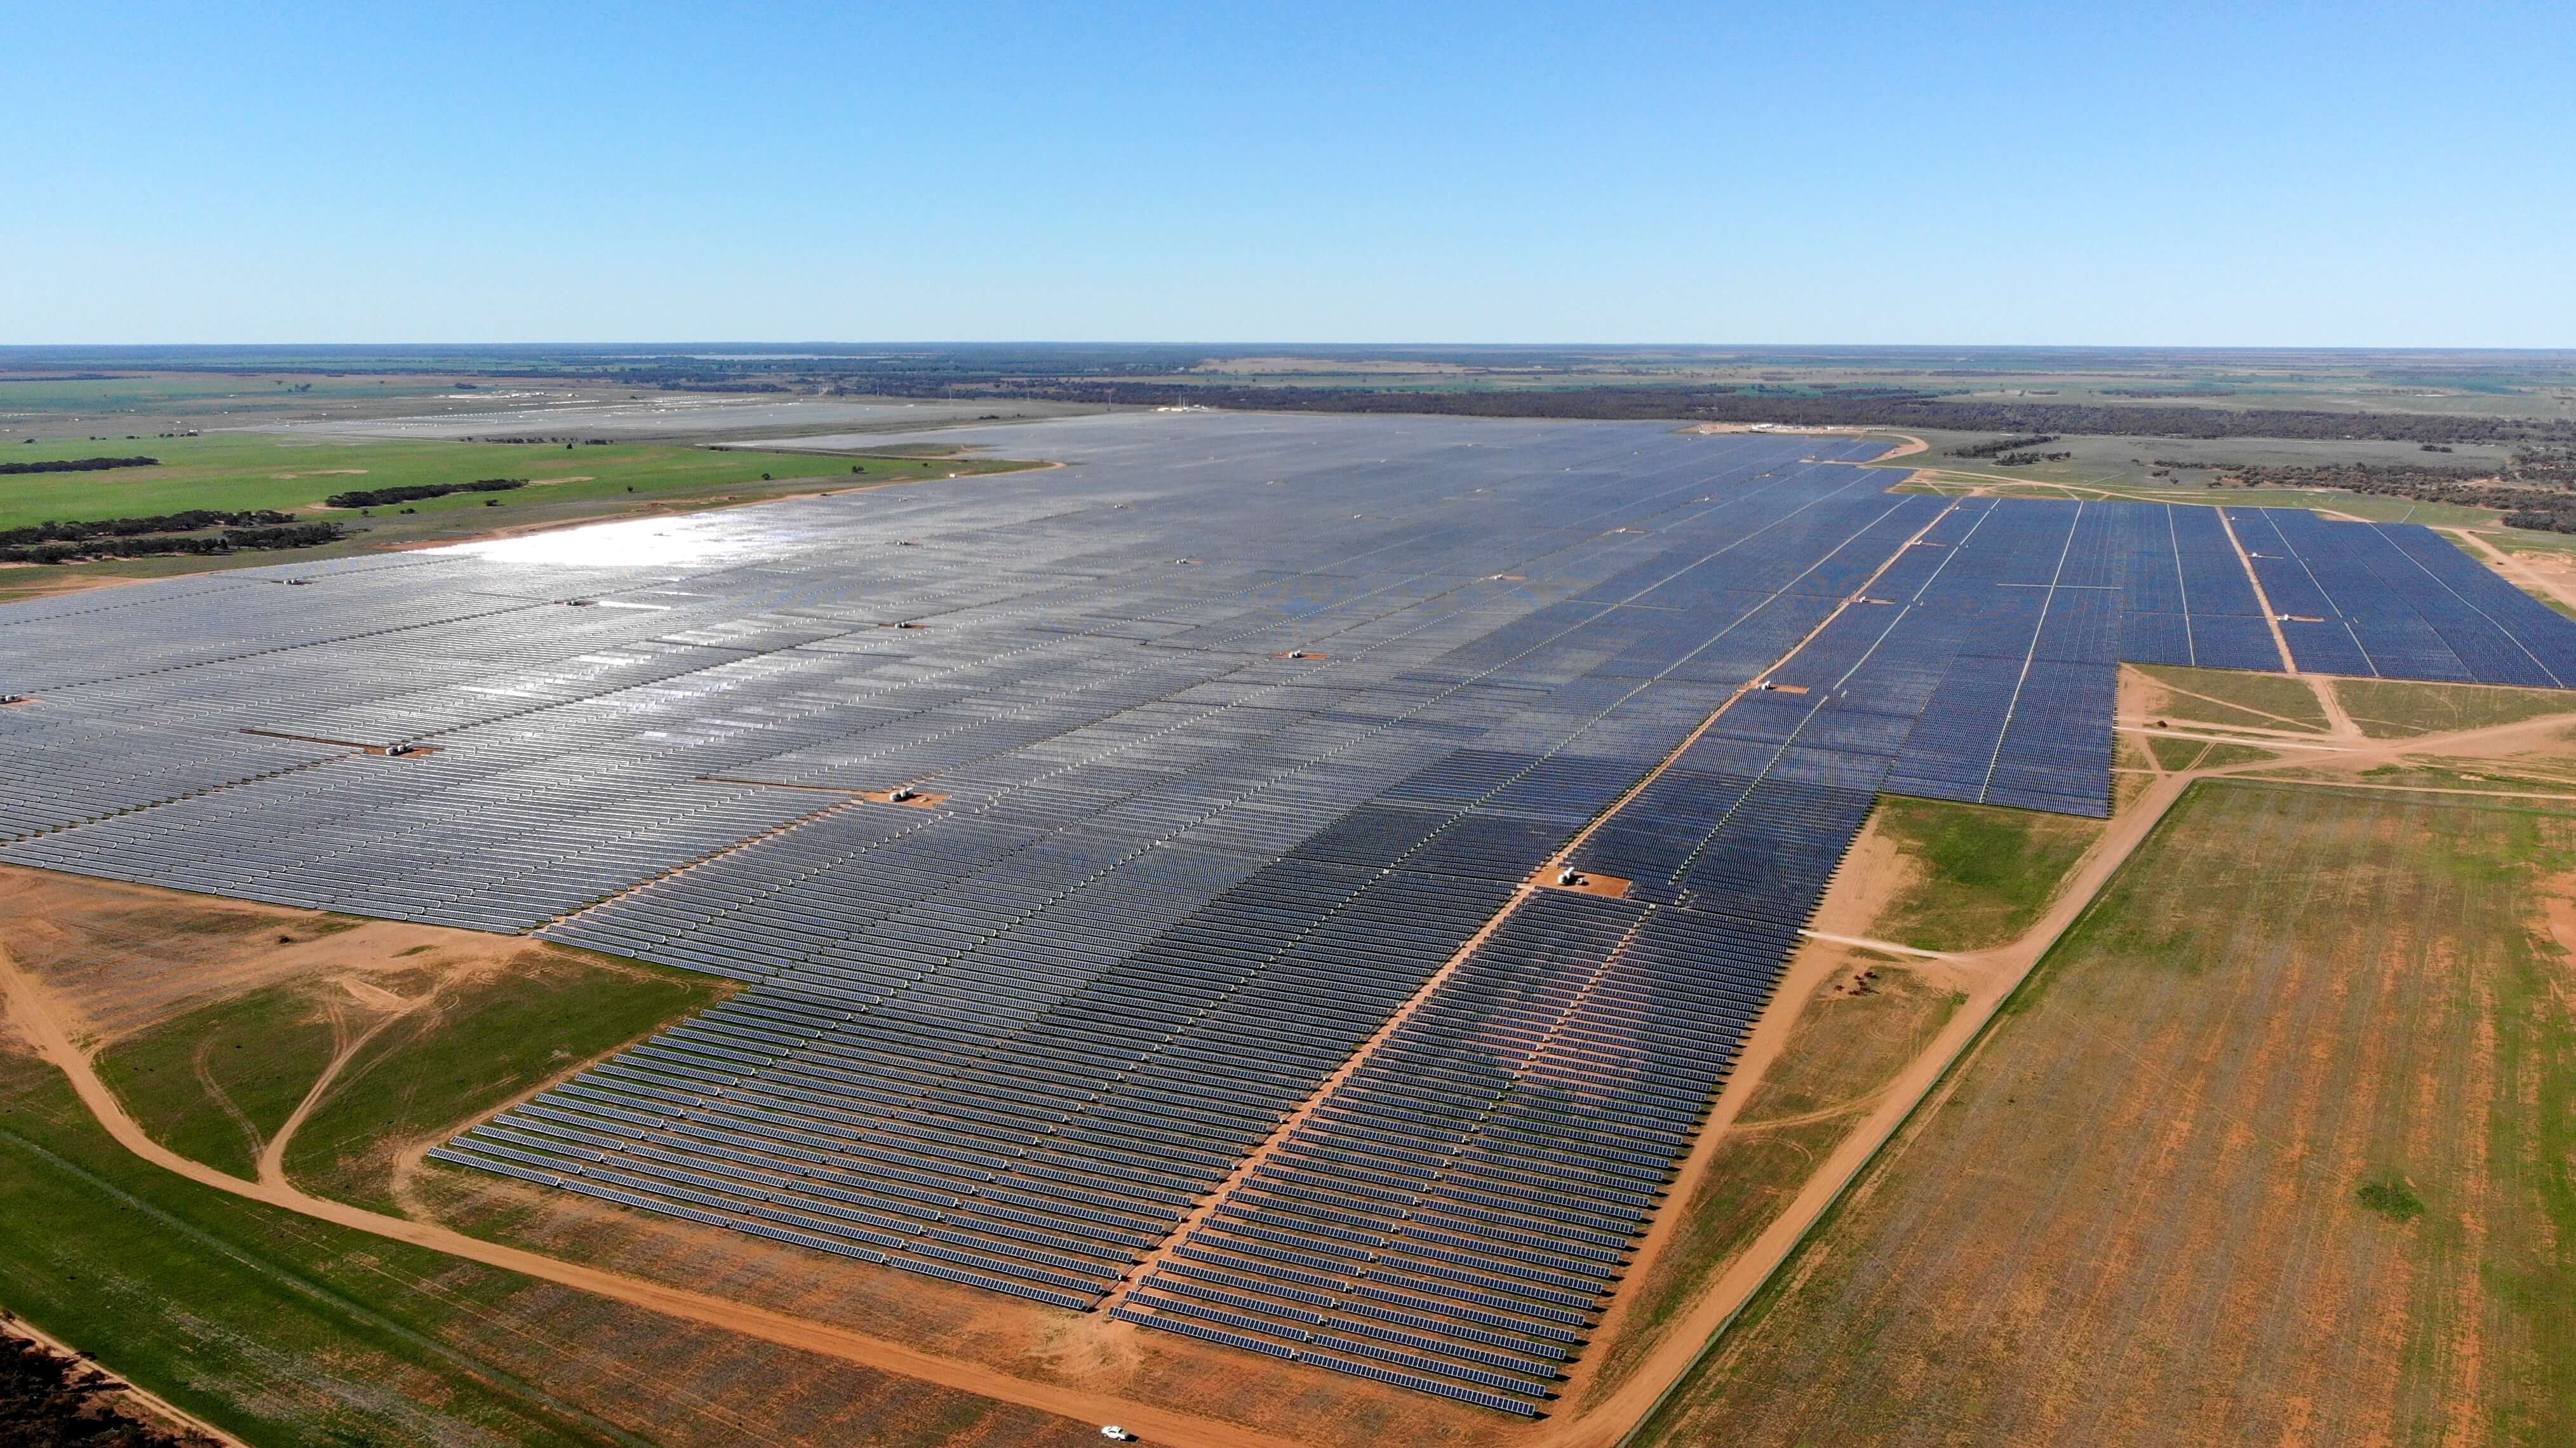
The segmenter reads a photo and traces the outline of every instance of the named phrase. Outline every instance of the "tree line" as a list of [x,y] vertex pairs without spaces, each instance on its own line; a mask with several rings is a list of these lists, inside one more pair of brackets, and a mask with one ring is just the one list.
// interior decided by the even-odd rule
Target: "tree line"
[[2030,448],[2058,440],[2055,434],[2041,433],[2021,436],[2010,436],[1981,443],[1963,446],[1948,450],[1948,456],[1975,459],[1988,459],[2012,451]]
[[2485,470],[2405,464],[2363,464],[2272,465],[2155,459],[2156,468],[2210,473],[2209,487],[2323,488],[2499,511],[2508,526],[2576,533],[2576,446],[2519,449],[2503,468]]
[[463,492],[495,492],[513,490],[527,485],[528,479],[493,478],[466,482],[398,486],[372,489],[351,490],[330,495],[324,500],[327,507],[349,509],[380,506],[440,497]]
[[96,457],[80,459],[0,463],[0,475],[12,475],[101,471],[119,468],[159,465],[159,459],[146,456],[127,457]]
[[236,551],[304,548],[334,541],[344,536],[341,525],[329,521],[224,530],[217,534],[153,534],[119,537],[98,537],[75,541],[50,541],[27,546],[0,546],[0,561],[57,564],[92,558],[179,555],[218,555]]
[[99,537],[122,537],[154,533],[187,532],[218,526],[244,527],[293,523],[296,515],[270,510],[229,511],[185,510],[180,513],[83,521],[48,521],[34,525],[0,530],[0,546],[59,541],[76,541]]

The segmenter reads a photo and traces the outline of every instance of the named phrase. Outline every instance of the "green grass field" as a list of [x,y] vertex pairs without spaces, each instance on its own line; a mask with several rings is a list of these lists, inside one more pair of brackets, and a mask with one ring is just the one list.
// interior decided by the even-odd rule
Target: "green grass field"
[[1771,1445],[1916,1443],[1926,1422],[1958,1443],[2138,1445],[2257,1442],[2546,1445],[2576,1437],[2576,1025],[2554,908],[2576,881],[2576,814],[2469,801],[2227,781],[2190,792],[1911,1121],[1634,1441]]
[[2281,757],[2277,752],[2252,746],[2214,741],[2188,768],[2219,768],[2239,764],[2254,763],[2274,760]]
[[2177,772],[2200,768],[2210,768],[2275,759],[2280,756],[2271,751],[2239,744],[2195,738],[2149,737],[2147,744],[2158,765],[2164,769]]
[[2509,552],[2551,555],[2562,555],[2576,551],[2576,535],[2546,531],[2496,528],[2481,531],[2488,541]]
[[724,1448],[751,1443],[897,1443],[932,1448],[1065,1448],[1098,1438],[1090,1426],[831,1359],[784,1349],[237,1199],[137,1161],[95,1126],[57,1072],[15,1049],[0,1045],[0,1306],[98,1358],[98,1365],[263,1448],[393,1448],[411,1444]]
[[1961,951],[2008,943],[2039,918],[2103,827],[2100,821],[2007,808],[1891,796],[1880,799],[1873,826],[1896,843],[1915,867],[1915,876],[1886,908],[1874,928],[1881,937],[1920,949]]
[[[397,1018],[355,1052],[289,1145],[289,1174],[308,1189],[381,1210],[398,1211],[388,1187],[393,1155],[402,1145],[466,1121],[554,1075],[723,997],[730,987],[713,978],[636,963],[530,950],[502,971],[449,978],[429,969],[378,978],[374,986],[428,1002]],[[198,1008],[117,1043],[100,1056],[99,1071],[148,1130],[171,1149],[235,1175],[251,1176],[259,1151],[307,1094],[342,1045],[382,1019],[326,980],[275,985]]]
[[2132,665],[2149,679],[2162,686],[2172,695],[2158,707],[2164,717],[2215,724],[2267,729],[2324,732],[2330,727],[2322,705],[2308,682],[2289,676],[2165,665]]
[[510,477],[529,479],[531,487],[499,494],[459,494],[371,510],[378,519],[401,517],[400,507],[420,515],[470,513],[477,526],[497,526],[529,506],[657,496],[760,483],[763,476],[850,479],[853,483],[909,480],[971,469],[935,459],[834,459],[638,444],[576,447],[421,441],[347,441],[258,433],[107,443],[60,441],[10,448],[0,460],[18,462],[136,454],[161,458],[162,466],[81,473],[0,476],[0,528],[45,521],[155,515],[190,509],[233,511],[272,509],[359,527],[372,523],[354,510],[324,509],[321,500],[334,492]]
[[253,1176],[259,1149],[301,1101],[334,1054],[335,1033],[307,988],[273,986],[206,1006],[115,1044],[97,1058],[100,1074],[157,1140],[186,1156],[237,1176]]
[[2364,733],[2374,738],[2394,738],[2491,726],[2552,714],[2576,712],[2576,695],[2565,691],[2342,678],[2334,686],[2344,706]]
[[[649,445],[578,447],[412,441],[351,441],[245,434],[138,442],[44,444],[0,453],[12,459],[145,455],[163,459],[160,467],[90,473],[0,476],[0,528],[51,520],[153,515],[194,508],[229,511],[265,508],[343,524],[350,536],[315,548],[111,560],[65,565],[0,566],[0,603],[101,579],[160,578],[220,569],[277,565],[463,541],[504,528],[544,528],[649,514],[663,515],[825,490],[935,481],[1019,470],[1032,464],[1007,459],[912,456],[831,457]],[[362,511],[320,508],[321,498],[343,490],[472,480],[489,477],[527,477],[531,486],[497,494],[466,493]]]
[[286,1149],[288,1175],[311,1190],[385,1211],[397,1210],[388,1187],[393,1154],[421,1136],[454,1127],[575,1066],[730,994],[730,982],[639,963],[609,964],[531,950],[499,975],[440,986],[431,1005],[397,1021],[354,1056]]

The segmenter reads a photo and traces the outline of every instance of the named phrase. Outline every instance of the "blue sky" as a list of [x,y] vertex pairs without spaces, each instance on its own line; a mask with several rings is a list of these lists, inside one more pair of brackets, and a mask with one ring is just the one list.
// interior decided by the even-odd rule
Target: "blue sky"
[[9,76],[0,164],[0,343],[576,340],[1083,340],[2576,346],[2576,8],[2564,4],[1546,5],[65,5],[16,0],[0,30]]

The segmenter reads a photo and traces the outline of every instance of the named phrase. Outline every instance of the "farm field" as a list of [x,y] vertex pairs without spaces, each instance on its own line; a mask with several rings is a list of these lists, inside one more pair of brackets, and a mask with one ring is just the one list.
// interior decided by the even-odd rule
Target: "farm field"
[[1477,349],[1316,347],[1219,351],[1174,372],[1135,372],[1130,377],[1199,386],[1368,387],[1419,390],[1506,390],[1551,387],[1734,386],[1794,399],[1851,387],[1915,389],[1961,401],[2139,408],[2181,406],[2222,410],[2278,409],[2551,419],[2569,415],[2569,371],[2562,356],[2464,359],[2457,354],[2123,349],[1691,348],[1570,349],[1497,347]]
[[[0,529],[53,520],[160,515],[191,509],[230,511],[271,509],[351,527],[396,528],[403,507],[423,517],[470,511],[472,524],[485,529],[517,521],[516,507],[624,500],[630,492],[650,498],[720,487],[758,485],[763,473],[883,482],[989,469],[990,462],[920,458],[807,459],[644,444],[577,447],[424,441],[344,440],[265,434],[233,434],[183,438],[54,442],[12,449],[0,461],[23,463],[101,456],[152,455],[161,465],[92,472],[0,476]],[[324,498],[344,491],[467,482],[484,478],[526,478],[529,488],[497,493],[460,493],[364,510],[325,508]]]
[[[0,528],[42,521],[158,515],[193,509],[228,511],[271,509],[360,524],[359,510],[324,509],[324,497],[348,490],[466,482],[482,478],[517,477],[590,495],[758,478],[758,462],[681,448],[525,446],[402,442],[338,442],[265,434],[222,434],[187,438],[115,439],[111,442],[66,441],[20,446],[0,461],[29,463],[103,456],[151,456],[161,464],[90,472],[18,474],[0,477]],[[425,513],[480,507],[486,498],[514,499],[497,494],[456,494],[402,504]]]
[[2569,702],[2559,691],[2467,686],[2449,686],[2342,678],[2333,685],[2343,705],[2364,733],[2375,738],[2390,738],[2481,727],[2566,711]]
[[125,436],[327,415],[386,415],[451,406],[443,398],[456,392],[447,376],[352,374],[320,374],[299,368],[283,372],[174,372],[120,369],[104,375],[88,369],[9,372],[0,365],[0,446],[19,446],[31,435],[41,442],[90,440],[103,433],[120,442]]
[[[194,508],[217,511],[277,510],[307,521],[337,521],[349,536],[319,547],[92,561],[72,564],[0,566],[0,602],[104,582],[283,564],[463,541],[500,532],[525,532],[641,514],[685,512],[785,496],[1013,471],[1030,464],[989,457],[867,456],[829,458],[645,444],[575,447],[423,441],[347,440],[261,434],[232,434],[192,438],[65,442],[14,449],[0,460],[27,462],[60,458],[143,455],[161,458],[161,466],[91,472],[0,476],[0,529],[58,520],[160,515]],[[324,498],[342,491],[475,481],[492,477],[525,478],[529,486],[501,492],[466,492],[364,509],[324,507]]]
[[601,361],[508,363],[491,357],[440,359],[378,356],[338,360],[386,369],[384,374],[336,370],[330,358],[272,358],[270,369],[181,371],[138,369],[109,373],[40,369],[10,373],[0,347],[0,447],[64,441],[119,441],[168,433],[270,430],[349,438],[486,439],[532,432],[628,442],[692,443],[868,426],[893,427],[981,419],[1043,417],[1100,410],[1076,404],[951,402],[799,391],[730,397],[626,383],[600,376]]
[[2576,1024],[2565,987],[2576,818],[2567,808],[2219,781],[2188,794],[1882,1159],[1655,1421],[1648,1442],[1912,1442],[1909,1422],[1982,1443],[2348,1441],[2551,1444],[2576,1431],[2576,1274],[2568,1267],[2570,1119],[2576,1104]]

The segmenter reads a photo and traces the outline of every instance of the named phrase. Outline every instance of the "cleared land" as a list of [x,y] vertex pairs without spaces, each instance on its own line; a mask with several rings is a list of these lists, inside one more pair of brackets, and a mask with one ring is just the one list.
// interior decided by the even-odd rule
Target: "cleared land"
[[351,414],[376,415],[453,407],[451,376],[318,374],[300,369],[293,372],[156,372],[121,369],[105,376],[82,366],[0,376],[0,444],[19,445],[30,435],[42,441],[153,434],[196,427],[251,424],[263,420]]
[[623,442],[698,442],[867,426],[919,426],[933,422],[1060,415],[1097,409],[1063,404],[960,402],[797,392],[724,395],[619,383],[599,376],[601,359],[592,357],[569,369],[545,366],[541,376],[493,358],[382,357],[368,359],[389,374],[318,369],[313,359],[277,360],[285,371],[165,371],[125,369],[103,376],[82,368],[0,375],[0,445],[24,445],[26,440],[101,439],[275,427],[350,437],[485,438],[534,432],[576,439],[604,436]]
[[1650,1442],[1913,1442],[1932,1423],[1951,1441],[2008,1443],[2333,1442],[2566,1442],[2576,1425],[2576,1278],[2563,1247],[2576,1225],[2568,1168],[2576,1118],[2576,1024],[2567,989],[2576,821],[2561,809],[2220,782],[2196,788],[2011,1003],[2004,1019],[1658,1419]]

